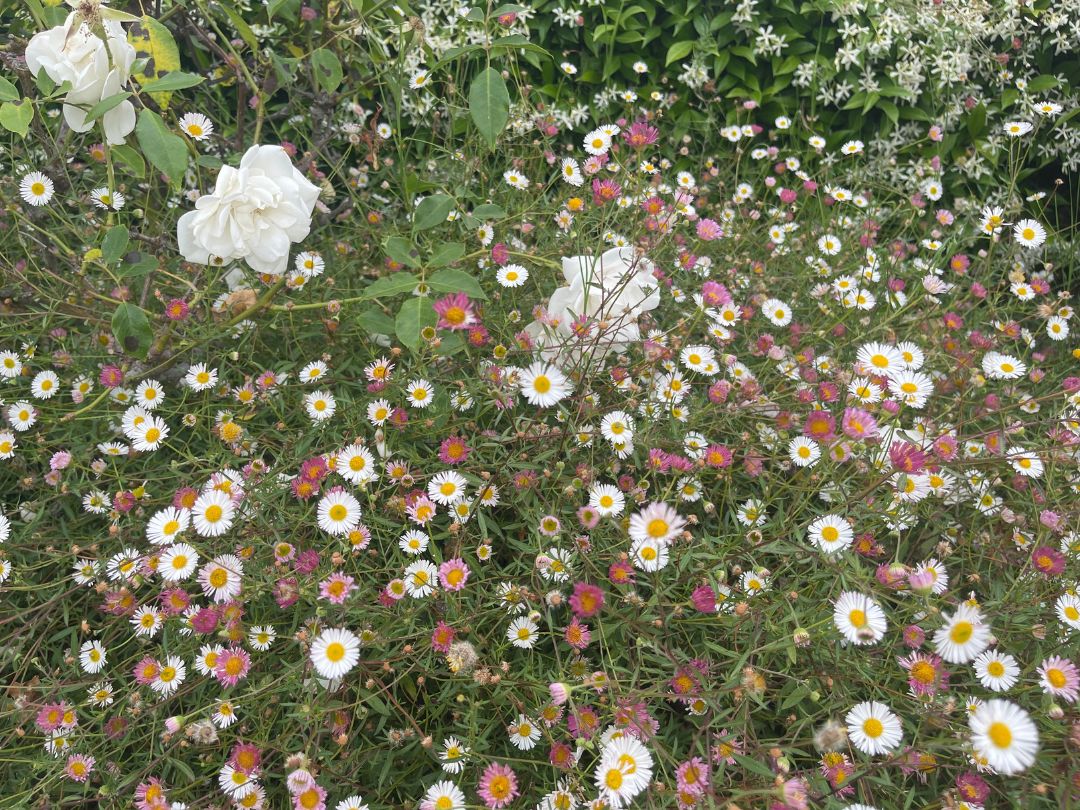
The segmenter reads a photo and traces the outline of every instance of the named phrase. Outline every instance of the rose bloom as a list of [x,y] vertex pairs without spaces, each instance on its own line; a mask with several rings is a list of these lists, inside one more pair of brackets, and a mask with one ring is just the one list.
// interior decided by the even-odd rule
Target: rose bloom
[[[660,302],[659,288],[653,274],[653,264],[647,259],[638,257],[632,247],[620,247],[607,250],[600,257],[578,256],[562,258],[562,270],[566,285],[554,291],[546,308],[551,320],[546,323],[538,319],[526,327],[525,331],[549,362],[558,359],[572,361],[588,355],[599,365],[610,351],[617,351],[640,340],[639,316],[656,308]],[[586,348],[579,347],[572,325],[578,316],[599,324],[608,324],[596,334],[591,334]]]
[[[66,123],[74,132],[88,132],[95,124],[86,120],[89,107],[119,93],[126,87],[136,55],[135,49],[128,41],[120,22],[109,18],[109,10],[103,8],[102,28],[105,36],[104,40],[91,31],[78,12],[70,13],[63,24],[35,35],[27,45],[25,57],[28,68],[35,77],[43,70],[58,85],[68,81],[72,88],[65,94],[63,111]],[[124,143],[125,136],[134,129],[136,121],[135,111],[131,101],[125,100],[101,116],[107,142],[116,145]]]
[[303,240],[309,234],[312,214],[320,190],[295,169],[282,146],[256,145],[248,149],[237,168],[223,166],[219,172],[213,192],[197,199],[194,210],[181,216],[177,225],[178,247],[186,261],[209,265],[212,260],[228,261],[242,259],[257,273],[279,276],[287,270],[291,243]]

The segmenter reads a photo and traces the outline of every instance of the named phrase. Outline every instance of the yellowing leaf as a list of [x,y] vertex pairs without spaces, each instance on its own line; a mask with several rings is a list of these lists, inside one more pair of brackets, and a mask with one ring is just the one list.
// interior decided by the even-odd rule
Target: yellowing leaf
[[[145,16],[128,28],[128,40],[135,49],[139,58],[148,58],[143,73],[132,74],[135,80],[141,85],[156,81],[171,72],[180,70],[179,51],[170,31],[161,23],[149,16]],[[172,93],[167,91],[150,93],[151,97],[163,110],[167,109]]]

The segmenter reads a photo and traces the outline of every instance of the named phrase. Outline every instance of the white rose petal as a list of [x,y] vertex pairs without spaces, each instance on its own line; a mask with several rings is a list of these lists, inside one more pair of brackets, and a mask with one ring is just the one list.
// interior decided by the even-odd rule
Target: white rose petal
[[319,188],[306,179],[293,165],[287,154],[280,146],[255,145],[245,153],[238,168],[223,166],[219,172],[213,192],[197,199],[194,210],[180,217],[177,227],[179,250],[187,261],[206,264],[214,257],[226,261],[242,259],[257,273],[280,275],[286,271],[291,243],[303,240],[309,233],[313,208],[319,195]]
[[[607,250],[599,257],[585,256],[565,257],[562,263],[563,274],[567,284],[553,292],[547,307],[549,319],[557,319],[556,326],[535,321],[524,330],[535,340],[545,359],[575,362],[583,356],[591,354],[593,362],[600,363],[609,352],[621,350],[640,339],[638,320],[641,315],[656,308],[660,301],[659,287],[653,275],[654,265],[646,258],[637,256],[632,247],[618,247]],[[573,329],[575,319],[585,317],[592,326],[585,339],[579,339]]]
[[[36,77],[43,69],[56,84],[70,82],[71,88],[65,96],[64,113],[68,127],[77,132],[88,132],[94,124],[86,121],[86,111],[75,105],[91,106],[122,91],[127,85],[136,53],[119,22],[113,19],[104,19],[102,23],[107,43],[93,33],[74,11],[62,25],[37,34],[29,42],[25,53],[26,63]],[[125,100],[102,116],[106,139],[111,144],[122,144],[135,125],[135,111],[130,101]]]

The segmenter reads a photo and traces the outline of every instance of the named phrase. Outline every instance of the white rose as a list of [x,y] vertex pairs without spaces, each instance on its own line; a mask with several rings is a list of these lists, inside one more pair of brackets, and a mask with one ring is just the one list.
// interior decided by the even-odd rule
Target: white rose
[[186,260],[209,265],[211,257],[224,261],[243,259],[256,272],[279,276],[286,271],[291,243],[303,240],[309,233],[313,209],[320,190],[300,173],[280,146],[255,145],[247,150],[238,168],[225,166],[220,169],[213,192],[202,196],[195,203],[196,210],[180,216],[177,227],[179,250]]
[[[65,97],[63,110],[68,127],[77,132],[87,132],[94,123],[86,121],[86,110],[99,102],[122,91],[127,85],[137,52],[128,42],[121,24],[113,19],[101,20],[108,44],[93,33],[77,12],[72,12],[63,24],[35,35],[26,48],[25,56],[28,67],[35,76],[43,69],[58,86],[66,81],[72,85]],[[122,144],[135,125],[135,109],[126,99],[101,117],[107,142],[111,144]]]
[[[610,351],[621,351],[629,344],[640,340],[639,316],[656,308],[660,303],[659,287],[653,275],[654,266],[647,258],[637,256],[633,248],[621,247],[608,250],[598,258],[589,256],[565,257],[562,263],[563,274],[567,284],[554,292],[547,307],[548,323],[534,321],[525,330],[535,341],[546,359],[576,362],[587,356],[594,362],[601,362]],[[575,322],[583,317],[591,328],[583,339],[574,332]]]

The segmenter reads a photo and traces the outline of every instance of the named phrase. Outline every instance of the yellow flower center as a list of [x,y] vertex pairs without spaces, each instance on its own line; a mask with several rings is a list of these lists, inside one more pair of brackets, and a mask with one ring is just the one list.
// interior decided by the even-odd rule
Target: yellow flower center
[[973,626],[970,622],[962,621],[955,624],[950,633],[950,639],[957,644],[964,644],[970,639],[974,630]]
[[988,731],[988,735],[991,741],[997,748],[1002,749],[1008,748],[1011,745],[1013,736],[1011,730],[1005,723],[995,722],[990,727]]
[[650,537],[657,538],[666,536],[669,530],[669,526],[668,522],[660,518],[655,518],[647,524],[647,532]]

